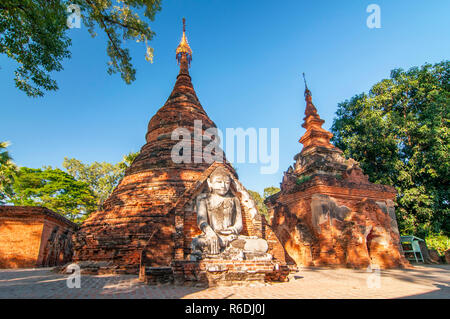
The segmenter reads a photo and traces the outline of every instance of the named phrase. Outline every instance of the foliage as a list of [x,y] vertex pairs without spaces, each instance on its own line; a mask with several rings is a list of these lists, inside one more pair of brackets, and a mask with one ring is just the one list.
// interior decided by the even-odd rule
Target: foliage
[[267,208],[264,203],[264,200],[258,192],[250,190],[248,190],[248,192],[251,196],[255,202],[256,205],[259,212],[265,216],[267,216]]
[[403,234],[412,234],[424,238],[428,234],[443,231],[447,236],[450,232],[449,199],[449,183],[450,161],[449,153],[450,141],[450,107],[450,61],[444,61],[435,65],[425,64],[421,68],[415,67],[407,71],[400,69],[392,70],[390,79],[385,79],[374,85],[368,94],[363,93],[339,104],[335,119],[331,130],[334,134],[333,141],[336,146],[343,150],[345,155],[359,161],[362,169],[368,174],[371,182],[395,186],[398,192],[398,220],[400,229]]
[[[81,222],[88,217],[90,213],[96,210],[109,195],[125,173],[126,170],[131,164],[139,153],[131,153],[124,156],[122,161],[116,164],[94,162],[92,165],[84,164],[78,160],[65,158],[63,165],[68,172],[48,167],[41,169],[35,169],[24,167],[17,169],[14,164],[9,171],[10,175],[4,173],[6,165],[3,164],[10,157],[5,150],[0,155],[1,165],[0,170],[1,194],[3,199],[15,205],[34,206],[44,206],[76,222]],[[0,149],[6,147],[7,143],[0,143]],[[8,183],[3,183],[7,177],[11,177]],[[8,184],[7,192],[4,190]]]
[[72,42],[66,34],[66,7],[64,2],[60,1],[7,0],[3,0],[0,5],[0,52],[17,62],[19,66],[15,72],[15,83],[17,87],[28,95],[34,97],[43,95],[42,90],[57,90],[57,84],[50,76],[51,71],[59,71],[63,69],[60,61],[71,56],[68,49]]
[[296,183],[297,185],[301,185],[301,184],[310,180],[311,178],[311,176],[310,176],[304,175],[306,176],[302,176],[298,178],[297,177]]
[[5,54],[20,65],[15,72],[15,82],[17,87],[31,97],[43,96],[43,90],[58,90],[57,82],[50,77],[51,72],[63,70],[62,60],[71,56],[69,49],[71,41],[68,35],[67,17],[73,13],[68,10],[68,5],[78,5],[80,9],[81,19],[91,35],[96,36],[95,28],[102,30],[108,37],[107,52],[110,59],[108,63],[108,74],[120,72],[123,80],[128,84],[135,80],[136,71],[132,66],[129,50],[123,47],[123,40],[132,40],[145,43],[146,47],[146,59],[152,62],[153,50],[148,44],[155,34],[137,12],[144,7],[143,16],[153,21],[156,13],[161,9],[161,0],[6,0],[2,0],[0,4],[0,54]]
[[123,172],[124,175],[127,168],[128,169],[137,157],[138,156],[140,152],[131,152],[123,156],[122,161],[117,164],[122,168]]
[[445,251],[449,249],[450,249],[450,239],[449,237],[442,234],[432,234],[434,235],[429,235],[426,239],[426,243],[428,248],[437,250],[440,255],[444,255]]
[[34,169],[25,167],[21,167],[16,173],[13,184],[13,194],[9,200],[13,205],[32,206],[43,206],[59,213],[69,219],[76,222],[80,222],[85,219],[88,214],[95,210],[95,197],[88,184],[84,182],[75,180],[71,175],[59,169],[53,169],[50,167],[43,169]]
[[9,142],[0,142],[0,204],[4,204],[7,199],[12,193],[12,189],[13,177],[17,169],[16,165],[12,161],[12,159],[9,153],[6,149],[9,145]]
[[272,186],[270,187],[268,187],[264,189],[264,194],[263,192],[264,198],[264,199],[277,193],[280,191],[280,188]]
[[268,187],[264,189],[264,197],[261,196],[258,192],[250,190],[248,190],[249,193],[252,197],[255,202],[256,205],[258,210],[261,214],[265,216],[265,217],[267,221],[269,217],[268,214],[268,209],[266,205],[264,204],[264,200],[268,197],[279,192],[280,190],[279,188],[275,187],[271,186],[273,187]]
[[74,158],[64,158],[63,166],[71,176],[72,176],[77,180],[87,183],[95,196],[97,207],[100,207],[123,177],[127,168],[129,167],[139,153],[130,153],[124,156],[122,161],[116,164],[113,164],[105,162],[95,162],[91,164],[85,164]]

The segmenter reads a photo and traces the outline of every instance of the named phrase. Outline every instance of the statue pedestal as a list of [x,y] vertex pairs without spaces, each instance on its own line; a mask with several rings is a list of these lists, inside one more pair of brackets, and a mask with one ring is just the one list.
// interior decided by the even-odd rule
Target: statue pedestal
[[190,259],[187,260],[183,259],[173,260],[170,267],[149,267],[141,264],[140,280],[150,285],[166,284],[170,284],[205,287],[238,285],[242,286],[251,285],[257,283],[262,284],[266,282],[284,282],[288,280],[287,277],[291,271],[288,266],[273,259],[271,254],[261,251],[249,251],[235,246],[231,245],[218,255],[212,255],[204,253],[200,255],[190,255]]
[[289,273],[287,266],[281,265],[270,260],[243,260],[239,261],[235,260],[227,260],[215,258],[207,258],[199,261],[177,260],[172,262],[173,275],[175,284],[199,286],[220,286],[243,285],[248,285],[256,283],[263,283],[269,281],[276,281],[285,282]]

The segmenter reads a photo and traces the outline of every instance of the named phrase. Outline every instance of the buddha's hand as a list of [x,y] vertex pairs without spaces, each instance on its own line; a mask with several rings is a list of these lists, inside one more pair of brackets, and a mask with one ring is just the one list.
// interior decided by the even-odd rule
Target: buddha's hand
[[208,240],[210,248],[210,253],[213,254],[219,254],[220,250],[219,239],[217,234],[212,230],[208,230],[206,233],[206,236]]
[[229,235],[233,234],[233,230],[228,228],[226,229],[218,231],[221,233],[219,234],[225,235]]
[[233,235],[231,234],[237,235],[237,233],[235,227],[231,226],[229,227],[228,227],[224,230],[222,230],[222,233],[228,235]]

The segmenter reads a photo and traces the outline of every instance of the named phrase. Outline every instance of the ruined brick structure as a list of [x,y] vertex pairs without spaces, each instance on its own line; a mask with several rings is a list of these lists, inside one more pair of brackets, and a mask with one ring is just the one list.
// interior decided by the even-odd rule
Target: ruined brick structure
[[[216,127],[203,108],[194,90],[189,72],[192,53],[183,30],[183,36],[176,55],[180,68],[174,88],[167,101],[150,120],[146,137],[146,143],[118,185],[104,204],[102,210],[93,213],[83,224],[74,239],[75,249],[74,261],[87,264],[93,271],[123,273],[138,273],[140,266],[145,275],[145,268],[152,268],[153,273],[161,277],[174,277],[171,269],[173,262],[185,260],[190,252],[190,243],[200,232],[196,223],[195,196],[204,189],[206,179],[217,166],[224,166],[233,177],[236,187],[233,191],[241,200],[244,223],[244,234],[255,234],[268,239],[270,250],[275,257],[280,257],[279,262],[283,264],[284,252],[282,246],[266,226],[253,201],[245,189],[238,180],[234,169],[224,160],[207,162],[202,153],[214,139],[211,134]],[[174,149],[181,156],[186,149],[180,150],[173,147],[180,141],[171,139],[173,131],[179,128],[185,129],[185,135],[194,137],[191,144],[191,163],[177,163],[172,160],[171,154]],[[223,154],[222,150],[215,149],[212,155]],[[200,145],[201,150],[196,149],[196,145]],[[96,261],[99,267],[95,267]]]
[[395,213],[394,201],[396,197],[396,190],[390,186],[370,183],[355,160],[344,158],[341,150],[330,143],[331,133],[322,128],[324,121],[320,118],[312,101],[311,91],[306,87],[305,92],[306,106],[303,127],[307,130],[299,141],[303,146],[302,151],[294,157],[295,163],[284,174],[280,192],[266,199],[269,210],[271,227],[284,247],[288,258],[298,265],[309,266],[343,266],[355,268],[363,268],[376,264],[382,268],[403,267],[409,265],[402,253]]
[[43,267],[62,265],[71,261],[73,252],[72,243],[72,235],[76,230],[78,226],[60,215],[44,207],[22,206],[0,206],[0,268],[10,268]]

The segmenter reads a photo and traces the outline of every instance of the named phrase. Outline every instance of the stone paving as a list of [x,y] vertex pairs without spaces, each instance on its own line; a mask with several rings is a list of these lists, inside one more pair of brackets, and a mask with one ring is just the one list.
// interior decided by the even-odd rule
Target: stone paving
[[99,276],[81,275],[81,288],[67,288],[67,275],[58,274],[53,272],[48,268],[9,270],[0,270],[0,298],[110,298],[241,298],[247,299],[268,298],[418,298],[441,298],[450,299],[450,265],[426,265],[407,270],[381,270],[379,278],[376,272],[368,272],[364,270],[313,268],[300,269],[298,273],[290,274],[290,281],[286,283],[260,284],[247,287],[226,287],[202,288],[178,286],[148,286],[139,282],[136,276],[127,275],[115,276]]

